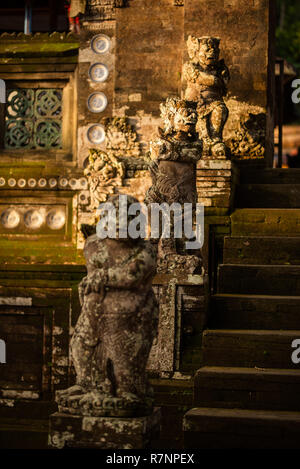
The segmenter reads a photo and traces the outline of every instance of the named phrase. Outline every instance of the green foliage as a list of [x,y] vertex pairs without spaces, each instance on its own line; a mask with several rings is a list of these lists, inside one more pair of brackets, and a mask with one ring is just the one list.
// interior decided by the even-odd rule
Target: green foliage
[[277,18],[276,41],[276,48],[277,55],[284,58],[298,68],[300,68],[300,4],[299,0],[276,0],[277,8]]

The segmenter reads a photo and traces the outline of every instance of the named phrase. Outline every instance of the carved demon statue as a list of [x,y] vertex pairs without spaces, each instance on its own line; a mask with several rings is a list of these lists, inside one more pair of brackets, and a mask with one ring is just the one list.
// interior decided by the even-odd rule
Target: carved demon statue
[[187,42],[187,47],[190,61],[184,64],[183,71],[183,77],[187,83],[187,87],[185,93],[185,99],[193,103],[196,108],[198,117],[196,129],[203,144],[203,157],[211,155],[215,157],[225,157],[226,149],[223,140],[223,129],[228,117],[228,110],[224,102],[223,98],[227,93],[227,86],[230,78],[229,71],[223,60],[219,60],[220,49],[219,48],[220,38],[206,37],[197,38],[189,35]]
[[[152,279],[156,270],[156,254],[150,242],[142,239],[134,240],[118,236],[120,226],[117,222],[116,239],[100,239],[96,233],[88,237],[85,244],[84,251],[87,267],[87,276],[83,278],[79,286],[79,294],[82,309],[71,342],[71,354],[76,373],[76,385],[66,390],[58,391],[56,398],[61,412],[95,416],[129,416],[144,415],[152,411],[152,401],[147,382],[145,369],[153,339],[156,334],[158,313],[157,304],[152,287]],[[116,194],[107,200],[115,210],[116,220],[119,221],[119,198]],[[138,203],[134,197],[128,197],[127,203]]]
[[[164,127],[159,129],[158,139],[150,143],[150,149],[151,163],[149,168],[152,180],[152,185],[146,194],[145,201],[148,205],[155,203],[161,204],[166,203],[170,206],[174,203],[185,204],[185,203],[196,204],[195,164],[201,156],[201,144],[198,140],[195,128],[197,114],[187,101],[176,98],[169,98],[160,107]],[[171,222],[170,238],[161,237],[158,246],[158,272],[168,272],[171,265],[178,270],[186,270],[193,274],[199,264],[199,258],[195,256],[180,256],[182,240],[174,238],[174,228],[175,218]]]

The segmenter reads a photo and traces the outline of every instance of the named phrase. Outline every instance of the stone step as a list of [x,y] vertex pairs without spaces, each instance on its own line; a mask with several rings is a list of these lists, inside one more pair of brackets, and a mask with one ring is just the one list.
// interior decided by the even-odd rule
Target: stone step
[[209,328],[245,329],[296,330],[300,327],[300,297],[296,296],[284,296],[252,295],[220,294],[216,294],[211,297],[211,312],[209,322]]
[[279,237],[271,236],[267,237],[249,236],[226,236],[224,239],[223,264],[252,264],[275,265],[284,264],[282,265],[293,264],[300,265],[300,237]]
[[269,266],[255,265],[221,264],[218,268],[218,293],[258,294],[267,295],[281,295],[296,296],[300,295],[300,266],[278,265]]
[[234,236],[291,236],[295,237],[300,236],[300,209],[260,208],[244,208],[242,209],[236,209],[231,216],[231,235]]
[[300,330],[290,331],[283,331],[279,330],[275,331],[263,330],[234,330],[210,329],[203,332],[203,366],[245,367],[249,368],[254,367],[263,368],[300,369],[300,364],[293,363],[291,354],[298,349],[292,347],[292,342],[296,339],[300,339]]
[[299,449],[300,420],[300,412],[279,411],[209,408],[193,408],[186,413],[183,420],[184,442],[185,449],[231,449],[235,448],[252,449]]
[[235,207],[242,208],[300,208],[300,184],[260,184],[254,183],[252,184],[241,184],[236,187],[235,198]]
[[300,370],[264,369],[233,367],[206,367],[199,368],[194,379],[194,405],[201,407],[220,407],[225,408],[290,410],[296,411],[300,411]]
[[243,184],[300,184],[300,169],[255,169],[247,168],[247,170],[240,171],[240,183]]

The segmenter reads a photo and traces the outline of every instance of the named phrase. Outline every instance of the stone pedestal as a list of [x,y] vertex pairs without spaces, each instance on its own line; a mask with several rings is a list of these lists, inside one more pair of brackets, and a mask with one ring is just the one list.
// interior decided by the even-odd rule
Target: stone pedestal
[[198,275],[180,272],[171,274],[157,274],[154,278],[152,283],[155,290],[159,303],[159,314],[158,337],[154,340],[148,361],[147,370],[153,372],[158,373],[161,378],[179,377],[183,369],[183,356],[185,352],[189,353],[188,346],[183,347],[183,343],[188,343],[197,336],[201,334],[207,320],[208,276],[203,274]]
[[150,416],[131,418],[105,417],[88,417],[77,415],[66,414],[57,412],[50,416],[49,441],[48,440],[49,447],[58,449],[67,448],[86,448],[109,449],[142,449],[150,446],[152,440],[159,438],[160,426],[160,408],[155,408]]
[[200,159],[197,164],[197,170],[196,181],[198,196],[198,203],[202,203],[205,207],[218,208],[223,209],[224,212],[229,210],[233,202],[234,194],[234,189],[238,179],[238,171],[232,161],[224,159]]

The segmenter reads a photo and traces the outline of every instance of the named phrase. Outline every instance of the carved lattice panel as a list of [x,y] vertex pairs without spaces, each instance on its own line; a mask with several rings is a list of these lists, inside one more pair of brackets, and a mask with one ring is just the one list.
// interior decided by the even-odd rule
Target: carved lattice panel
[[8,90],[6,119],[5,142],[5,148],[12,149],[42,149],[61,148],[62,144],[61,134],[62,124],[62,91],[58,89],[13,89]]

